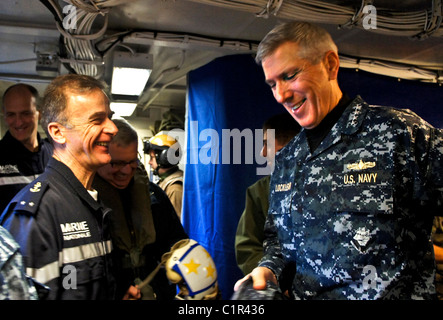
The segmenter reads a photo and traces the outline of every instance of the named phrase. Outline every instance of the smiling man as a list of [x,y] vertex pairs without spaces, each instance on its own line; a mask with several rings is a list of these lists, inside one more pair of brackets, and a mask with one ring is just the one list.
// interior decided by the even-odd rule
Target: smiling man
[[[176,242],[187,237],[185,232],[166,193],[157,185],[149,181],[146,171],[138,160],[138,135],[134,128],[127,122],[121,119],[113,120],[119,130],[109,146],[109,151],[112,158],[111,162],[99,168],[92,185],[99,193],[104,203],[113,210],[110,220],[111,233],[114,244],[113,257],[117,271],[116,276],[118,293],[122,295],[127,288],[144,280],[149,274],[155,270],[162,260],[162,255],[169,251]],[[169,283],[164,269],[160,269],[147,287],[141,288],[142,300],[172,300],[175,296],[175,285]]]
[[20,246],[24,258],[27,274],[50,288],[48,299],[113,299],[115,292],[114,278],[111,272],[110,257],[112,248],[108,225],[108,216],[109,211],[97,197],[97,192],[91,188],[92,181],[98,168],[110,162],[109,143],[118,130],[112,121],[109,103],[102,83],[88,76],[74,75],[65,75],[56,78],[51,82],[45,92],[42,108],[42,125],[50,138],[54,147],[53,157],[49,160],[45,172],[16,195],[12,200],[0,219],[3,226],[10,231]]
[[278,26],[268,33],[258,47],[256,60],[262,65],[266,81],[270,86],[276,100],[282,104],[303,129],[275,158],[276,165],[270,181],[270,203],[265,229],[264,257],[252,272],[236,284],[235,289],[252,275],[254,288],[261,289],[266,288],[266,280],[277,282],[288,265],[296,265],[296,271],[290,292],[291,297],[300,299],[435,299],[434,275],[435,271],[432,243],[430,237],[433,217],[443,215],[443,133],[441,129],[434,128],[410,110],[368,105],[359,95],[351,100],[341,90],[337,81],[339,59],[336,46],[325,30],[309,23],[293,22]]
[[47,162],[52,154],[52,145],[45,139],[41,139],[38,129],[38,123],[40,118],[40,114],[38,106],[39,95],[37,90],[32,86],[20,83],[11,86],[6,90],[3,96],[3,111],[4,117],[8,130],[0,142],[0,213],[3,211],[11,199],[24,187],[36,178],[43,172]]

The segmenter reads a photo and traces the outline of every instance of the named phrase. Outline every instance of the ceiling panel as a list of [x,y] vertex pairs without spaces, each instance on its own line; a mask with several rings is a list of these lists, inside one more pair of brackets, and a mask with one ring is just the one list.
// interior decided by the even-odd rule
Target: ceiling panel
[[[238,49],[220,45],[234,39],[243,44],[255,45],[277,23],[290,20],[282,10],[295,3],[319,3],[314,1],[284,1],[277,16],[271,15],[267,18],[256,17],[257,10],[267,1],[243,1],[247,6],[241,9],[224,7],[227,1],[145,0],[132,0],[111,8],[107,14],[108,24],[105,36],[92,41],[101,50],[109,48],[103,56],[104,67],[100,76],[109,83],[112,64],[112,50],[129,50],[152,53],[154,57],[154,68],[149,81],[139,101],[138,110],[133,117],[149,117],[149,108],[158,108],[162,110],[185,110],[186,75],[189,71],[199,67],[222,55],[254,52],[246,48]],[[17,81],[33,82],[42,92],[51,77],[36,70],[37,59],[40,53],[55,53],[60,56],[65,57],[60,45],[60,34],[55,25],[55,17],[49,9],[49,1],[9,0],[1,0],[0,5],[0,95],[10,83]],[[323,19],[316,21],[329,30],[336,41],[342,54],[352,57],[374,59],[436,70],[443,70],[443,49],[442,32],[423,40],[414,40],[409,36],[394,36],[357,27],[344,28]],[[422,1],[416,0],[402,1],[374,0],[373,2],[380,15],[393,10],[406,13],[416,11],[431,10],[432,1]],[[362,1],[361,0],[326,1],[331,8],[337,5],[358,10]],[[180,42],[153,39],[152,34],[182,37]],[[91,29],[95,32],[103,26],[105,18],[100,15],[95,21]],[[113,35],[120,35],[122,42],[113,42]],[[59,0],[59,8],[64,8],[68,3]],[[59,72],[64,73],[69,71],[62,66]],[[313,18],[306,16],[306,21]],[[193,41],[186,41],[194,36]],[[215,42],[208,45],[208,40]]]

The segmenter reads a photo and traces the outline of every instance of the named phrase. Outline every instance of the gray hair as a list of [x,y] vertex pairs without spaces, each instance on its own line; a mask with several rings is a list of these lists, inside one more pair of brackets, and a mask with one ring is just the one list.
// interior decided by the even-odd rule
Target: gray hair
[[297,43],[300,47],[298,54],[300,58],[309,60],[313,64],[317,64],[323,58],[325,53],[331,50],[337,53],[337,47],[329,33],[324,29],[316,25],[304,22],[295,21],[278,25],[267,34],[260,43],[257,50],[256,61],[259,65],[266,58],[272,54],[278,47],[284,43],[289,42]]
[[112,120],[118,129],[117,133],[113,138],[111,142],[117,144],[117,145],[125,147],[135,142],[138,143],[138,135],[136,130],[124,119],[114,119]]
[[65,111],[67,107],[68,95],[73,92],[82,94],[92,92],[96,90],[101,90],[105,96],[107,96],[105,92],[107,88],[105,83],[90,76],[74,74],[66,74],[55,78],[48,86],[45,91],[43,98],[41,124],[45,131],[48,137],[50,137],[49,133],[47,132],[49,123],[53,122],[57,122],[65,126],[69,125],[69,121],[68,116]]

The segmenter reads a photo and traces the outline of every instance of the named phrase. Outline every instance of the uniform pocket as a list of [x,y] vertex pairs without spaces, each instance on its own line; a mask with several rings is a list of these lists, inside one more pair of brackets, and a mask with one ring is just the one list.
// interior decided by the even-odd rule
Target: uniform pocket
[[385,250],[385,244],[391,242],[393,236],[392,221],[394,212],[393,205],[394,199],[392,166],[382,158],[372,161],[363,159],[353,160],[346,159],[343,163],[343,171],[333,175],[331,193],[331,216],[328,222],[328,229],[342,242],[336,244],[344,250],[341,254],[350,255],[354,253],[365,254],[369,253],[376,254],[381,250]]
[[376,166],[375,162],[365,162],[361,160],[357,162],[351,162],[344,164],[344,168],[343,172],[333,174],[330,199],[333,205],[333,211],[340,212],[352,212],[374,214],[378,213],[393,214],[393,192],[392,175],[390,171]]

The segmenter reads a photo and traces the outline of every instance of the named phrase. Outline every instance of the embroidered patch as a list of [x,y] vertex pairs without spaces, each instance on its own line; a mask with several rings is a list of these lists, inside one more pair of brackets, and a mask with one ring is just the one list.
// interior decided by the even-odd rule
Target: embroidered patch
[[362,160],[358,161],[360,162],[354,163],[349,164],[346,166],[348,170],[364,170],[366,169],[375,167],[376,163],[374,162],[363,162]]

